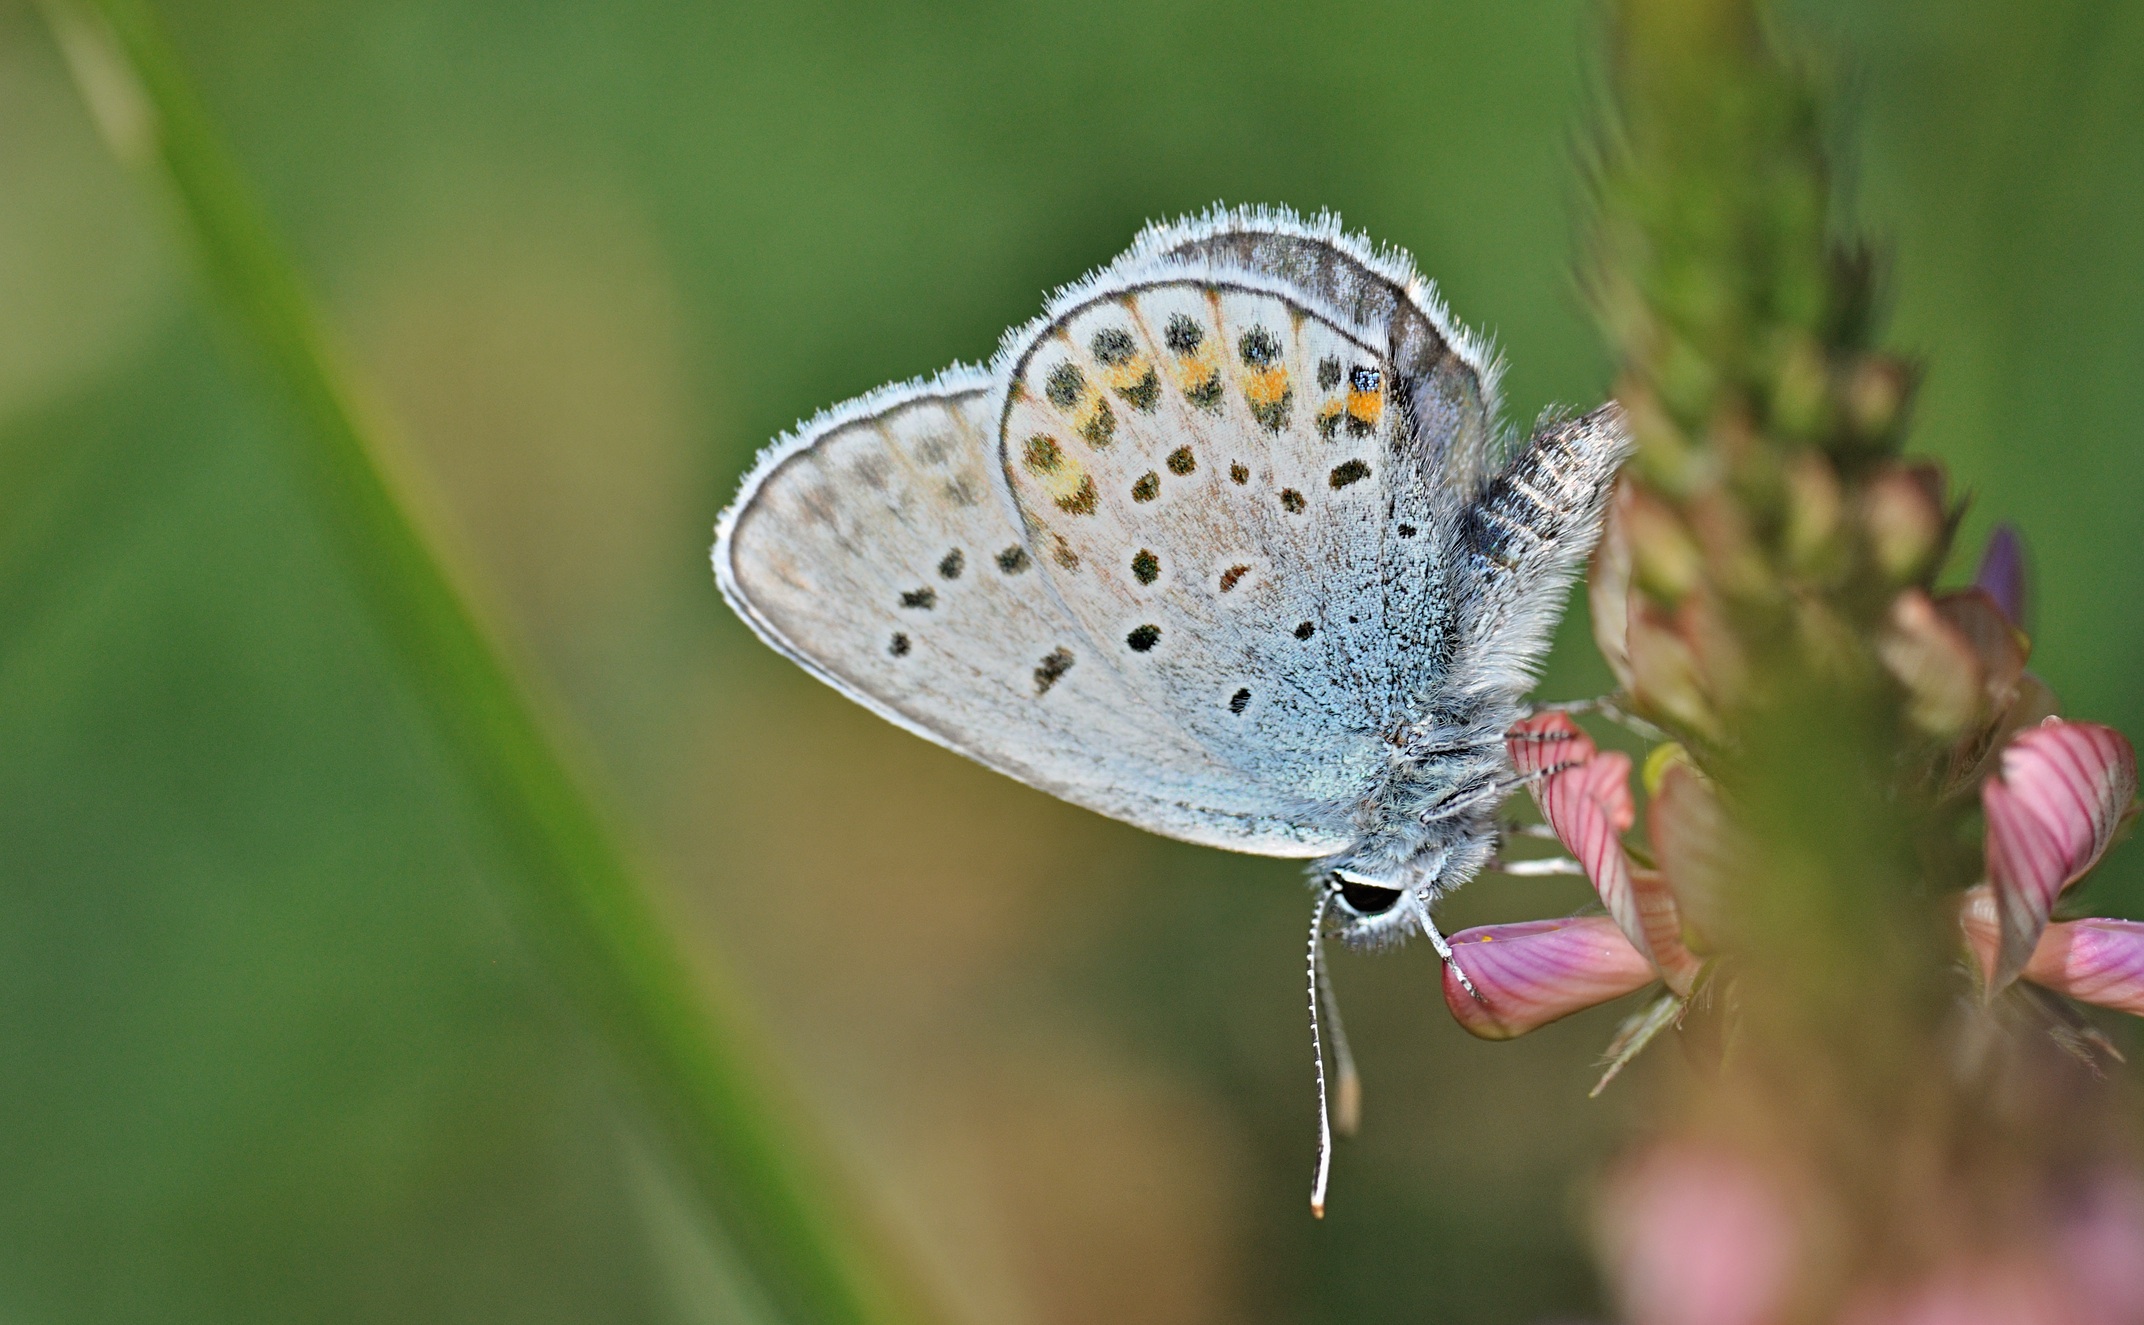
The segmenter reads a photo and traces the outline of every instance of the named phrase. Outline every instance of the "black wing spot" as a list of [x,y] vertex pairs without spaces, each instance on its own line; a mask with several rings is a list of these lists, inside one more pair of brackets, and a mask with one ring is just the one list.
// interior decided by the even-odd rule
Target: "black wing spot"
[[1195,455],[1188,446],[1181,446],[1167,455],[1165,463],[1170,472],[1179,476],[1185,476],[1194,472],[1197,467]]
[[1060,364],[1049,373],[1045,383],[1045,395],[1051,403],[1061,409],[1069,409],[1084,393],[1086,380],[1077,365],[1067,362]]
[[1247,707],[1251,697],[1251,691],[1247,688],[1239,688],[1228,701],[1228,706],[1231,713],[1239,715],[1243,713]]
[[936,590],[927,586],[915,590],[905,591],[901,594],[900,605],[904,608],[928,610],[935,606],[937,598]]
[[904,632],[895,632],[892,636],[887,650],[892,657],[899,658],[907,656],[911,651],[912,647],[910,637]]
[[1090,341],[1090,348],[1095,358],[1104,365],[1117,366],[1130,362],[1136,352],[1135,341],[1128,331],[1118,327],[1107,327],[1095,332]]
[[1253,326],[1239,338],[1238,348],[1240,357],[1246,366],[1261,369],[1269,367],[1277,361],[1280,355],[1280,346],[1272,332],[1262,326]]
[[1397,527],[1397,532],[1401,538],[1412,538],[1416,536],[1418,531],[1414,525],[1402,522]]
[[1317,372],[1317,380],[1320,388],[1329,390],[1338,385],[1343,375],[1342,366],[1337,358],[1329,356],[1320,360]]
[[1081,436],[1097,449],[1107,447],[1113,439],[1115,422],[1114,413],[1106,400],[1098,400],[1090,417],[1079,429]]
[[1045,656],[1033,672],[1037,697],[1047,693],[1073,666],[1074,658],[1069,650],[1060,646]]
[[1284,510],[1292,514],[1302,513],[1306,508],[1307,503],[1300,492],[1292,488],[1282,489],[1278,499]]
[[1003,574],[1010,575],[1021,573],[1029,568],[1031,561],[1024,547],[1015,545],[1005,549],[996,555],[996,563]]
[[1368,465],[1359,459],[1350,459],[1332,469],[1329,476],[1330,486],[1337,490],[1369,477],[1371,471]]
[[1381,371],[1376,367],[1364,365],[1356,365],[1349,374],[1351,390],[1365,393],[1376,392],[1381,386]]
[[1294,637],[1299,640],[1309,640],[1315,633],[1316,627],[1311,621],[1305,621],[1298,624],[1293,631]]
[[1131,496],[1135,502],[1151,502],[1158,497],[1160,489],[1158,473],[1150,471],[1136,480],[1131,489]]
[[1140,412],[1151,412],[1157,406],[1160,396],[1160,381],[1154,370],[1150,368],[1136,383],[1118,389],[1118,394]]
[[1038,477],[1056,473],[1061,467],[1063,458],[1062,449],[1056,441],[1046,434],[1037,433],[1025,442],[1023,465]]
[[1232,463],[1229,471],[1231,480],[1238,485],[1243,485],[1247,483],[1250,476],[1248,468],[1241,463]]
[[962,548],[953,548],[937,563],[937,570],[940,576],[949,581],[959,578],[965,567],[965,557]]
[[1166,325],[1164,333],[1165,343],[1170,350],[1180,356],[1186,356],[1195,352],[1204,340],[1204,329],[1199,322],[1183,313],[1171,315]]
[[1194,406],[1210,411],[1220,410],[1224,397],[1224,389],[1220,373],[1216,370],[1201,382],[1186,388],[1184,395]]
[[1151,585],[1158,577],[1162,566],[1157,556],[1149,550],[1142,549],[1131,559],[1131,569],[1136,579],[1143,585]]
[[1148,652],[1155,648],[1159,641],[1161,632],[1157,625],[1143,624],[1136,627],[1126,635],[1126,643],[1133,651],[1143,653]]
[[1097,507],[1097,493],[1091,476],[1082,476],[1079,487],[1070,495],[1056,498],[1054,503],[1067,513],[1087,515],[1093,514]]

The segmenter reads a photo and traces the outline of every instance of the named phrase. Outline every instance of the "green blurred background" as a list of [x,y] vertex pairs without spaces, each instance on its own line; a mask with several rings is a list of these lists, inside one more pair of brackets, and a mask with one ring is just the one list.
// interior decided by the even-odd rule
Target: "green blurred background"
[[[1142,221],[1227,199],[1330,208],[1417,259],[1510,357],[1510,413],[1598,399],[1608,374],[1571,279],[1594,9],[1558,0],[1428,4],[689,4],[642,0],[172,0],[166,19],[454,547],[664,879],[664,902],[693,945],[731,968],[801,1084],[810,1119],[955,1308],[971,1321],[1533,1321],[1598,1314],[1582,1228],[1584,1181],[1676,1063],[1660,1054],[1599,1103],[1583,1098],[1616,1008],[1502,1046],[1470,1042],[1442,1013],[1427,953],[1340,960],[1336,974],[1368,1080],[1367,1133],[1340,1154],[1330,1218],[1306,1215],[1312,1119],[1299,964],[1307,901],[1294,867],[1173,845],[1058,804],[883,725],[771,655],[722,609],[705,569],[709,526],[758,444],[802,414],[883,381],[982,356],[1049,288],[1114,255]],[[298,491],[277,395],[204,302],[163,200],[105,151],[34,8],[0,0],[0,1320],[752,1321],[762,1316],[619,1071],[514,933],[494,849]],[[1964,546],[2000,516],[2023,526],[2038,564],[2038,666],[2076,713],[2144,733],[2144,427],[2144,5],[2116,0],[1964,0],[1943,6],[1833,2],[1791,8],[1797,39],[1838,85],[1849,213],[1890,242],[1897,342],[1930,360],[1918,439],[1977,494]],[[1568,883],[1486,879],[1450,906],[1450,927],[1568,909]],[[2144,854],[2128,850],[2093,885],[2104,910],[2144,916]],[[1571,622],[1543,693],[1588,694],[1604,675]]]

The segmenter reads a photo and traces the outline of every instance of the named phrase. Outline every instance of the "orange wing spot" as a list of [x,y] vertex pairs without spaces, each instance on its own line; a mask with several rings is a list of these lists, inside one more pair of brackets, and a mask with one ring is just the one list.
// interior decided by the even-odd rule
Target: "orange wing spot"
[[1151,365],[1144,353],[1136,353],[1118,363],[1103,364],[1102,375],[1107,386],[1112,390],[1121,392],[1134,387],[1142,381],[1150,370]]
[[1242,390],[1253,417],[1269,431],[1278,432],[1286,428],[1293,393],[1286,368],[1277,364],[1271,367],[1246,369],[1242,377]]
[[1352,420],[1366,430],[1375,428],[1381,417],[1384,401],[1382,391],[1364,391],[1351,389],[1348,394],[1346,410]]
[[1285,368],[1275,367],[1246,373],[1244,379],[1244,392],[1254,410],[1272,408],[1289,394],[1289,379]]
[[1215,376],[1215,356],[1210,339],[1199,342],[1191,352],[1173,356],[1172,372],[1179,389],[1188,393],[1196,390]]

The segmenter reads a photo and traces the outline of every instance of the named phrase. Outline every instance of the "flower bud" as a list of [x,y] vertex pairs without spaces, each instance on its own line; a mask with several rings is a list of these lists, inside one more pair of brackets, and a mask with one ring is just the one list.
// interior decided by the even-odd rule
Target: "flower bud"
[[[1611,507],[1600,541],[1596,547],[1586,581],[1592,628],[1596,644],[1621,690],[1629,694],[1634,686],[1627,645],[1632,573],[1630,548],[1615,506]],[[1621,482],[1626,486],[1632,481],[1626,478]]]
[[1705,572],[1704,558],[1694,538],[1673,508],[1642,485],[1626,482],[1617,489],[1615,516],[1629,551],[1633,577],[1638,585],[1657,600],[1673,605],[1694,589]]
[[1845,544],[1841,536],[1844,518],[1844,497],[1835,468],[1825,456],[1814,450],[1801,450],[1788,460],[1784,470],[1786,515],[1781,547],[1788,567],[1798,574],[1822,581],[1830,581],[1846,567]]
[[1941,469],[1931,464],[1887,467],[1870,480],[1861,496],[1861,517],[1874,565],[1890,584],[1906,584],[1920,581],[1933,570],[1940,557],[1947,529],[1943,501],[1944,482]]
[[1941,615],[1925,593],[1911,588],[1895,598],[1885,630],[1876,647],[1882,662],[1907,691],[1907,716],[1914,726],[1931,736],[1946,739],[1957,736],[1985,711],[1985,669],[1967,637]]
[[1694,649],[1665,613],[1649,605],[1633,603],[1626,637],[1633,698],[1641,708],[1714,740],[1721,730],[1712,702],[1706,694]]
[[1861,356],[1847,373],[1843,391],[1846,421],[1857,440],[1867,443],[1878,443],[1889,437],[1898,426],[1913,388],[1915,372],[1905,361],[1888,355],[1870,354]]
[[1624,408],[1637,455],[1637,469],[1653,482],[1672,492],[1684,490],[1691,480],[1696,455],[1690,438],[1672,417],[1656,391],[1627,374],[1616,383],[1615,395]]
[[1829,376],[1823,350],[1812,338],[1796,337],[1780,357],[1771,391],[1771,421],[1780,433],[1795,439],[1815,441],[1826,428],[1831,407]]

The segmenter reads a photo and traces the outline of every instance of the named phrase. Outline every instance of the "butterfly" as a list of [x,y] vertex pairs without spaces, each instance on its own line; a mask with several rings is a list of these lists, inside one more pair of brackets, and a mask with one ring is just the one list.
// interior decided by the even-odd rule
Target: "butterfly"
[[1576,571],[1593,547],[1629,437],[1618,408],[1548,417],[1520,443],[1498,430],[1497,359],[1453,318],[1408,256],[1344,231],[1335,216],[1227,209],[1145,229],[1121,258],[1056,293],[1038,318],[1007,333],[992,363],[879,389],[815,416],[764,451],[718,524],[713,569],[726,601],[766,643],[845,695],[901,727],[1057,797],[1166,836],[1246,853],[1315,861],[1308,979],[1321,1132],[1313,1208],[1321,1213],[1331,1154],[1318,1004],[1332,1005],[1320,955],[1325,935],[1372,947],[1422,934],[1451,962],[1431,907],[1494,860],[1500,803],[1520,784],[1504,752]]

